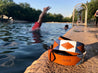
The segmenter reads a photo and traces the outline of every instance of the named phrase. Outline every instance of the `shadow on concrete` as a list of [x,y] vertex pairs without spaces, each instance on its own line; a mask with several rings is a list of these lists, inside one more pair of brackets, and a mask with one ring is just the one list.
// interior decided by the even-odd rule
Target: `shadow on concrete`
[[91,58],[95,56],[98,56],[98,42],[95,43],[87,45],[85,45],[85,49],[87,53],[86,54],[85,61],[86,61]]

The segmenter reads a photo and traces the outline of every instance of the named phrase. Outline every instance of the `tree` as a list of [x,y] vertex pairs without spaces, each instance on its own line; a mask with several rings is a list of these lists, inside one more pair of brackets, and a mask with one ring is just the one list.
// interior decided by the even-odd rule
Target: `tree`
[[[30,21],[35,22],[38,20],[39,16],[40,15],[42,11],[41,10],[37,10],[33,8],[32,9],[28,3],[23,3],[17,4],[12,1],[14,0],[0,0],[0,15],[7,15],[8,17],[12,17],[13,19],[22,20]],[[46,14],[43,19],[43,22],[51,21],[50,22],[52,21],[57,22],[62,22],[64,18],[61,14],[56,14],[46,13]],[[66,21],[68,20],[70,19],[66,19]]]
[[94,18],[94,15],[96,11],[98,8],[98,0],[91,0],[91,2],[87,3],[88,9],[88,19]]
[[71,18],[69,17],[65,17],[64,19],[63,17],[63,22],[71,22]]
[[7,4],[13,2],[13,0],[0,0],[0,5],[5,4]]
[[3,19],[3,15],[9,13],[5,10],[6,8],[6,4],[13,3],[13,0],[0,0],[0,14],[2,18],[0,19]]
[[20,3],[19,5],[24,8],[30,8],[30,5],[27,3]]

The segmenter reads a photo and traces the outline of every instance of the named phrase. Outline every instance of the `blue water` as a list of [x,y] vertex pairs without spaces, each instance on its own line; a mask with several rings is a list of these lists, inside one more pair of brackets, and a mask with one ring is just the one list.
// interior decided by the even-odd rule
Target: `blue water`
[[47,50],[50,45],[52,45],[54,40],[58,38],[58,37],[64,35],[71,27],[72,29],[72,25],[69,23],[67,23],[69,25],[69,29],[65,30],[64,31],[64,26],[67,24],[65,23],[43,23],[42,26],[39,31],[35,32],[31,32],[31,29],[34,24],[32,23],[18,23],[16,24],[0,24],[0,73],[23,73],[28,66],[31,65],[34,60],[38,59],[43,52]]

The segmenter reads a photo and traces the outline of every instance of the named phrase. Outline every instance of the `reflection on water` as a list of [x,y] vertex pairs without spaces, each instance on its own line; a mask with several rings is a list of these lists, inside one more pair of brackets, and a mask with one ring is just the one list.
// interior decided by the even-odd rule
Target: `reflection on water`
[[[0,66],[5,67],[9,67],[14,65],[14,61],[15,57],[11,55],[6,54],[2,54],[1,56],[0,54]],[[7,52],[6,51],[6,53],[7,53]]]
[[38,30],[34,31],[32,31],[33,37],[32,35],[34,42],[32,43],[39,43],[43,42],[41,38],[42,37],[40,32],[41,32],[39,28]]
[[[58,38],[60,36],[65,34],[69,29],[65,31],[64,29],[63,29],[66,24],[67,23],[53,23],[55,24],[47,23],[43,23],[43,24],[40,30],[32,32],[30,32],[33,25],[32,23],[27,23],[23,24],[19,23],[17,24],[0,24],[0,73],[23,73],[27,66],[28,66],[41,55],[44,51],[48,49],[48,47],[52,44],[54,40]],[[71,28],[71,25],[68,26]]]

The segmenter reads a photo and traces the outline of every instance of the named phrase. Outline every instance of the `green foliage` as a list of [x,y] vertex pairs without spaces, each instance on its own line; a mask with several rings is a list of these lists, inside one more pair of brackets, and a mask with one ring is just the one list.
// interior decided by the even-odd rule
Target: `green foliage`
[[[98,11],[98,0],[91,0],[91,1],[86,3],[88,10],[88,14],[87,15],[88,21],[92,19],[95,19],[94,15],[96,11],[97,9]],[[84,23],[85,19],[85,6],[83,5],[80,6],[84,8],[79,11],[75,10],[75,23],[77,21],[78,17],[78,15],[76,14],[81,13],[82,15],[82,20]]]
[[[23,20],[30,21],[34,22],[38,20],[39,16],[42,11],[41,10],[37,10],[33,8],[32,9],[28,3],[23,3],[17,4],[12,1],[14,0],[0,0],[0,15],[7,15],[9,17],[13,17],[13,19]],[[44,16],[43,21],[44,22],[52,22],[50,21],[59,22],[70,22],[71,20],[72,19],[68,17],[64,17],[60,14],[54,14],[48,13]],[[94,15],[96,11],[98,8],[98,0],[91,0],[88,4],[87,2],[88,12],[88,19],[94,18]],[[79,12],[82,12],[82,21],[84,21],[85,15],[85,10],[81,9],[83,10],[79,11],[75,10],[75,21],[77,21],[77,16]]]
[[24,8],[29,8],[31,6],[27,3],[20,3],[19,5]]
[[[41,10],[37,10],[33,8],[32,9],[28,3],[23,3],[17,4],[12,1],[14,0],[0,0],[0,15],[7,15],[8,17],[12,17],[14,19],[19,20],[23,20],[30,21],[34,22],[38,20],[39,16],[40,15],[42,11]],[[44,16],[43,21],[44,22],[52,22],[50,21],[59,22],[66,22],[70,21],[70,18],[65,18],[60,14],[54,14],[48,13]]]
[[0,0],[0,5],[7,4],[13,2],[13,0]]
[[87,4],[88,8],[88,19],[92,19],[90,18],[94,17],[94,15],[96,11],[97,9],[98,11],[98,0],[90,0],[92,1]]
[[69,17],[65,17],[64,19],[63,17],[63,22],[71,22],[73,20]]

